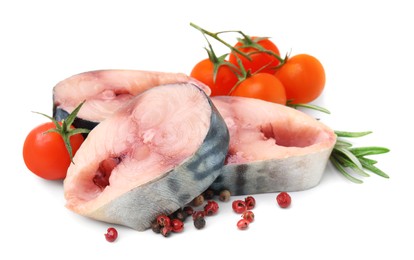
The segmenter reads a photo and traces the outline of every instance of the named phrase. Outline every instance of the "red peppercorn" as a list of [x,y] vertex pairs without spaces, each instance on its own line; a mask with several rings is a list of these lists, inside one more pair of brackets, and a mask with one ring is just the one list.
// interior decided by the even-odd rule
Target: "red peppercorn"
[[112,227],[111,227],[107,229],[107,233],[105,234],[104,234],[107,241],[109,242],[113,242],[117,239],[118,235],[118,233],[116,229]]
[[249,210],[253,209],[255,207],[256,203],[255,199],[251,196],[249,196],[245,198],[246,209]]
[[160,232],[164,237],[168,237],[172,231],[172,226],[170,225],[166,226],[163,226],[160,231]]
[[211,216],[218,212],[219,208],[219,207],[218,203],[212,200],[209,200],[205,206],[204,207],[204,211],[205,215],[210,216]]
[[245,201],[241,200],[235,200],[234,202],[233,200],[232,206],[233,210],[237,213],[239,214],[243,213],[246,209],[246,205]]
[[161,227],[170,226],[171,221],[169,217],[167,215],[163,214],[162,214],[158,216],[157,215],[156,221],[157,219],[157,222]]
[[183,209],[184,212],[189,216],[193,215],[194,211],[194,209],[190,206],[185,206]]
[[245,219],[240,219],[237,223],[237,225],[238,229],[243,230],[247,229],[249,225],[249,221]]
[[204,218],[205,216],[205,212],[203,211],[194,211],[193,215],[191,216],[193,216],[193,220],[195,220],[199,218]]
[[254,221],[254,214],[253,212],[249,210],[250,211],[246,211],[242,214],[242,218],[247,220],[250,223]]
[[178,233],[183,231],[184,227],[184,223],[179,219],[173,219],[171,222],[172,232]]
[[282,192],[278,194],[276,198],[277,202],[281,208],[285,208],[289,207],[291,203],[291,199],[290,195],[286,192]]

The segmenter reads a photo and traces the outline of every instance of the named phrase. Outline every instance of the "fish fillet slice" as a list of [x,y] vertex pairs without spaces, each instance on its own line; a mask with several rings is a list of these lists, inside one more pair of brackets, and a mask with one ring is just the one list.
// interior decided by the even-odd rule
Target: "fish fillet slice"
[[206,94],[192,82],[179,84],[173,84],[154,87],[133,98],[92,130],[76,154],[64,181],[64,190],[67,208],[79,214],[102,221],[124,225],[139,230],[147,229],[157,214],[164,213],[169,214],[188,203],[195,197],[207,189],[217,176],[226,156],[229,140],[228,129]]
[[137,95],[153,87],[161,85],[191,81],[198,85],[206,94],[210,95],[210,89],[206,86],[202,84],[198,84],[195,80],[182,73],[174,73],[150,71],[132,70],[98,70],[80,73],[63,80],[56,85],[53,90],[53,116],[59,121],[67,117],[81,102],[85,101],[74,122],[74,126],[78,127],[91,129],[114,112],[127,101]]
[[232,195],[239,195],[265,193],[284,191],[297,191],[312,188],[320,182],[336,140],[336,136],[330,128],[304,113],[295,109],[285,106],[260,100],[241,97],[234,97],[224,96],[222,97],[212,97],[213,102],[223,117],[229,130],[230,136],[229,151],[220,175],[210,187],[216,190],[229,189]]

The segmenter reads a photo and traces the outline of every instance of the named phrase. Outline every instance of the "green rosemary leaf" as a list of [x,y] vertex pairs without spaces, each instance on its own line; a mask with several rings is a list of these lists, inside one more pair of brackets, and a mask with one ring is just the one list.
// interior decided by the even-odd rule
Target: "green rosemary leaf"
[[368,177],[371,176],[362,169],[355,165],[354,162],[350,161],[349,158],[340,153],[336,153],[332,155],[344,168],[347,167],[351,168],[352,169],[354,173],[358,174],[364,177]]
[[359,168],[362,169],[362,166],[358,158],[352,153],[349,150],[342,147],[338,148],[335,148],[335,150],[341,153],[345,156],[353,163]]
[[368,158],[366,158],[362,156],[358,156],[358,157],[360,161],[363,160],[367,163],[373,165],[377,163],[378,161]]
[[370,177],[370,175],[368,173],[361,169],[355,166],[350,166],[350,167],[353,171],[361,176],[366,177]]
[[341,173],[348,179],[353,182],[359,184],[363,183],[363,181],[352,176],[347,172],[339,162],[332,157],[330,157],[330,160],[332,163],[339,171]]
[[365,160],[365,158],[360,158],[361,163],[363,166],[363,167],[376,174],[380,176],[385,178],[389,178],[389,176],[384,172],[370,163]]
[[335,134],[339,137],[345,137],[352,138],[361,137],[372,133],[372,131],[356,132],[340,131],[335,131]]
[[287,106],[291,107],[296,109],[296,108],[300,107],[304,108],[311,109],[322,112],[328,114],[330,114],[330,111],[328,109],[312,104],[292,104],[291,101],[288,101],[287,104]]
[[373,155],[386,153],[390,151],[388,148],[382,147],[370,146],[372,147],[363,147],[351,148],[349,149],[354,155],[358,157],[361,156]]
[[335,147],[342,147],[346,148],[348,147],[352,147],[352,144],[343,140],[339,139],[337,139],[335,145]]

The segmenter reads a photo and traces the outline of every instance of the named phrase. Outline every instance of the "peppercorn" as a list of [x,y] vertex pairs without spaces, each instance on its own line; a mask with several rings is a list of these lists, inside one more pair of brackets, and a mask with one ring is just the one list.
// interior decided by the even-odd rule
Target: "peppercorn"
[[171,222],[172,232],[179,233],[177,232],[182,232],[184,228],[184,224],[181,220],[177,219],[173,219]]
[[198,218],[204,218],[205,216],[205,212],[203,211],[194,211],[193,216],[192,214],[193,220],[196,220]]
[[171,221],[169,217],[164,214],[160,214],[162,215],[158,215],[156,219],[158,223],[161,227],[169,226],[170,225],[170,221]]
[[222,190],[219,195],[219,200],[225,202],[229,201],[231,196],[231,195],[230,191],[226,190]]
[[178,219],[182,221],[186,221],[185,220],[188,216],[186,212],[181,208],[179,209],[175,212],[174,211],[173,218],[174,218]]
[[203,194],[205,200],[210,200],[214,198],[215,192],[211,189],[207,189]]
[[183,211],[188,215],[186,216],[190,216],[193,215],[194,211],[194,209],[190,206],[185,206],[183,209]]
[[285,208],[289,207],[291,203],[291,199],[290,195],[286,192],[282,192],[277,195],[276,200],[279,205],[281,208]]
[[157,221],[157,220],[153,221],[151,224],[151,228],[153,232],[159,234],[161,230],[161,226],[160,225]]
[[255,199],[251,196],[249,196],[245,198],[246,209],[249,210],[253,209],[255,207],[256,203]]
[[232,206],[233,210],[237,213],[239,214],[243,213],[246,209],[246,205],[245,201],[241,200],[235,200],[234,202],[233,200]]
[[204,197],[202,194],[198,196],[193,199],[192,204],[192,205],[196,207],[201,206],[204,202]]
[[237,225],[238,229],[243,230],[244,230],[248,228],[249,224],[248,220],[244,219],[240,219],[237,223]]
[[219,207],[218,203],[212,200],[209,200],[205,206],[204,207],[204,211],[205,215],[210,216],[214,215],[218,211]]
[[245,211],[242,215],[242,218],[247,220],[250,223],[254,221],[254,213],[252,211],[248,210],[249,211]]
[[162,227],[160,232],[164,237],[168,237],[171,234],[172,230],[172,226],[170,225],[166,226],[164,226]]
[[203,218],[205,217],[199,217],[194,220],[194,225],[196,229],[201,229],[205,227],[206,223],[205,219]]
[[106,234],[104,234],[107,241],[109,242],[113,242],[117,239],[118,235],[118,233],[116,229],[112,227],[109,227]]

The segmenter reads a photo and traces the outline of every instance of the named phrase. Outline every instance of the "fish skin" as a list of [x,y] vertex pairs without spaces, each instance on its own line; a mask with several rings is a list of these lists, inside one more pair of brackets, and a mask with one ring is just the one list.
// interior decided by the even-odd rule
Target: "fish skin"
[[99,208],[85,215],[90,218],[110,223],[123,225],[139,231],[143,231],[149,228],[152,222],[158,214],[164,213],[168,215],[190,202],[194,198],[206,190],[217,177],[224,162],[228,148],[229,142],[229,134],[225,122],[209,98],[197,85],[194,84],[206,98],[211,108],[210,125],[206,135],[201,145],[192,157],[188,158],[181,164],[158,178],[130,190]]
[[229,190],[232,195],[245,195],[267,193],[271,193],[283,191],[289,192],[306,190],[315,187],[320,183],[332,150],[332,148],[328,148],[317,153],[278,159],[252,162],[248,163],[225,165],[221,170],[220,174],[210,187],[212,190],[220,191],[225,189]]

